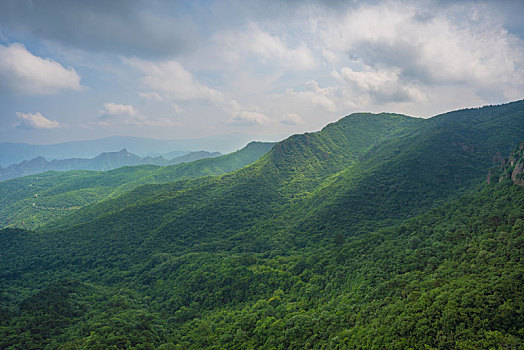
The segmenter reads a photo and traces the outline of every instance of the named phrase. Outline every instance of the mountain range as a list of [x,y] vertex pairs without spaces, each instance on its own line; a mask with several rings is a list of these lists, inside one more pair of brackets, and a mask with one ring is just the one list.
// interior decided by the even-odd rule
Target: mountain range
[[190,152],[186,154],[178,156],[172,159],[167,159],[163,157],[140,157],[127,151],[127,149],[123,149],[117,152],[104,152],[91,159],[87,158],[73,158],[47,161],[44,157],[40,156],[33,159],[16,164],[13,164],[5,168],[0,168],[0,181],[4,181],[10,179],[23,176],[41,173],[47,171],[91,170],[105,171],[125,166],[145,165],[145,164],[162,166],[179,164],[204,158],[220,157],[221,152],[210,152],[204,151]]
[[104,152],[117,152],[125,148],[130,152],[141,157],[157,157],[162,156],[168,160],[188,153],[194,150],[215,150],[229,153],[242,145],[250,142],[247,136],[234,134],[221,137],[210,137],[199,139],[165,140],[139,137],[115,136],[92,140],[75,141],[44,145],[38,145],[23,143],[0,142],[0,167],[5,167],[38,157],[43,157],[48,160],[76,158],[92,158]]
[[[0,237],[0,314],[0,348],[145,348],[176,349],[259,348],[442,349],[517,348],[524,342],[524,269],[521,262],[524,225],[524,188],[521,184],[524,131],[524,100],[507,104],[455,111],[424,120],[392,113],[349,115],[315,133],[294,135],[269,147],[257,158],[215,174],[209,169],[225,156],[164,168],[146,167],[121,168],[101,174],[87,172],[58,174],[70,180],[64,182],[51,173],[0,182],[4,222]],[[58,216],[32,211],[42,191],[69,211]],[[101,195],[74,208],[65,201],[79,197],[88,198],[95,188]],[[111,180],[125,173],[121,181]],[[192,176],[177,175],[185,170]]]

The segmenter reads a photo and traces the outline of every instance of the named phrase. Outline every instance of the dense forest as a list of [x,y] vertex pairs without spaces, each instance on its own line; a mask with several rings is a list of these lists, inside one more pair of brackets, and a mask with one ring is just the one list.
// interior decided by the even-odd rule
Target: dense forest
[[[13,349],[309,349],[520,349],[524,341],[524,265],[524,189],[523,182],[524,100],[508,104],[450,112],[425,120],[394,114],[352,114],[315,133],[297,134],[229,167],[215,163],[226,156],[169,167],[125,167],[104,173],[90,172],[48,173],[0,183],[2,229],[0,236],[0,348]],[[61,205],[79,207],[57,215],[30,212],[36,188],[40,197],[53,201],[83,198]]]

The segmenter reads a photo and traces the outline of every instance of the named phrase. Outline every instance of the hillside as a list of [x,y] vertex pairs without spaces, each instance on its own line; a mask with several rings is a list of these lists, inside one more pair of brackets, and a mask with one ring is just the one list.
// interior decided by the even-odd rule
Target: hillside
[[[356,114],[346,117],[316,133],[293,136],[275,145],[271,151],[251,166],[218,178],[204,179],[182,187],[178,184],[140,188],[101,206],[78,212],[61,223],[53,224],[55,228],[66,228],[93,220],[88,226],[77,228],[87,234],[95,227],[103,227],[108,233],[117,228],[125,231],[131,236],[138,235],[145,226],[150,236],[145,243],[144,251],[154,250],[161,246],[175,250],[197,245],[202,247],[213,246],[217,237],[224,237],[228,243],[223,249],[232,249],[238,242],[250,241],[255,250],[274,250],[283,251],[295,245],[307,245],[312,238],[330,240],[338,234],[346,236],[368,232],[416,215],[456,197],[468,189],[484,180],[496,154],[507,154],[524,134],[524,101],[499,107],[507,112],[502,113],[495,107],[484,107],[494,112],[488,114],[484,109],[455,112],[443,118],[424,120],[395,115]],[[465,125],[461,128],[449,122],[450,118]],[[474,119],[467,125],[467,115],[475,115]],[[477,118],[478,110],[485,117]],[[152,213],[145,217],[138,213]],[[253,234],[259,241],[253,242]]]
[[[0,232],[1,342],[2,348],[60,346],[67,348],[343,348],[399,349],[412,348],[516,348],[522,343],[524,270],[521,263],[524,214],[524,188],[508,178],[486,184],[486,176],[503,155],[514,155],[524,136],[524,100],[510,104],[458,111],[425,120],[392,114],[352,114],[316,133],[293,136],[277,144],[255,163],[223,175],[191,179],[192,167],[206,161],[215,163],[227,156],[189,163],[184,167],[162,168],[159,174],[147,175],[148,169],[140,167],[145,179],[112,186],[115,196],[40,227],[37,232],[9,229]],[[149,180],[166,180],[164,184],[135,185]],[[177,174],[179,181],[168,183],[168,174]]]
[[365,154],[356,166],[345,170],[324,183],[307,201],[303,211],[309,215],[299,229],[312,232],[330,227],[328,231],[345,233],[394,223],[400,219],[422,213],[429,208],[453,198],[472,186],[484,180],[489,168],[496,164],[500,154],[508,154],[515,144],[522,140],[524,133],[524,102],[520,101],[506,105],[456,111],[437,116],[426,121],[423,127],[404,137],[384,142]]
[[0,227],[15,226],[30,228],[34,228],[42,224],[65,216],[89,204],[98,202],[106,198],[116,196],[143,184],[164,183],[184,179],[190,179],[208,175],[217,175],[226,173],[256,161],[274,145],[272,143],[252,142],[239,151],[219,157],[215,154],[199,153],[195,155],[189,154],[180,158],[174,158],[172,162],[188,161],[192,158],[207,155],[213,157],[166,167],[148,166],[125,167],[105,172],[81,171],[74,171],[59,173],[51,172],[0,182]]
[[[244,237],[249,237],[257,220],[285,220],[286,212],[294,212],[293,206],[329,176],[358,162],[359,157],[374,144],[407,132],[422,121],[405,116],[385,114],[355,114],[326,127],[320,132],[293,136],[275,145],[272,150],[252,165],[221,177],[204,179],[183,186],[178,183],[140,188],[97,207],[88,208],[68,217],[66,221],[52,223],[52,227],[69,227],[94,219],[104,221],[91,224],[104,226],[108,230],[121,225],[131,236],[131,232],[138,234],[139,227],[149,227],[152,242],[157,245],[167,244],[176,249],[179,232],[184,234],[183,245],[212,243],[217,235],[235,236],[238,232]],[[279,234],[262,242],[252,243],[260,249],[275,239],[280,239]],[[281,223],[283,229],[290,224],[290,220]],[[145,218],[138,213],[152,213]]]

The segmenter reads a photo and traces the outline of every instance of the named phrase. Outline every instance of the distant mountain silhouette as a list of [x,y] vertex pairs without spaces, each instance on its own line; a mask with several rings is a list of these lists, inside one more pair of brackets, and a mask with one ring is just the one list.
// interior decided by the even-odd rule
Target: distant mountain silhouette
[[91,170],[104,171],[118,168],[124,166],[132,166],[149,164],[163,166],[179,164],[205,158],[210,158],[220,156],[221,152],[212,152],[202,151],[192,152],[169,160],[162,157],[147,157],[143,158],[130,152],[125,148],[117,152],[104,152],[93,158],[74,158],[48,161],[44,157],[40,156],[20,163],[11,165],[5,168],[0,168],[0,181],[6,180],[18,177],[35,174],[47,171]]

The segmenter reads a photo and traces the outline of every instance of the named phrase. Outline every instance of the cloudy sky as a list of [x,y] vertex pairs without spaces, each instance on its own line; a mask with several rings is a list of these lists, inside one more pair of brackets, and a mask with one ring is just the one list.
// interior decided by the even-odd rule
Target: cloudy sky
[[160,1],[0,0],[0,141],[47,143],[121,135],[177,139],[223,136],[242,139],[277,140],[294,133],[317,130],[347,114],[360,111],[388,111],[424,117],[460,108],[502,103],[524,98],[524,1],[518,1],[248,1]]

